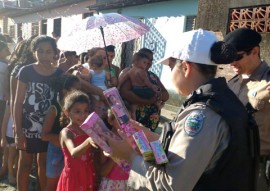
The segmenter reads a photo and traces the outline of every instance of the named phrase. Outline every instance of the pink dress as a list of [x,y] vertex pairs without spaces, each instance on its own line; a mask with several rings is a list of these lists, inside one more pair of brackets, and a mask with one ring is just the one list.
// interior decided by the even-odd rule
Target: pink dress
[[128,172],[125,171],[121,169],[121,167],[116,164],[115,165],[112,169],[108,176],[102,178],[99,188],[99,191],[125,191],[127,186],[127,181],[129,176]]
[[[96,189],[96,178],[95,171],[93,163],[93,159],[92,159],[90,150],[87,150],[81,157],[77,158],[73,158],[67,148],[68,147],[64,147],[62,148],[64,155],[65,165],[60,177],[57,188],[57,191],[95,191]],[[69,131],[73,133],[74,137],[73,143],[77,146],[84,142],[88,137],[85,133],[85,135],[77,135],[75,132],[68,128]]]

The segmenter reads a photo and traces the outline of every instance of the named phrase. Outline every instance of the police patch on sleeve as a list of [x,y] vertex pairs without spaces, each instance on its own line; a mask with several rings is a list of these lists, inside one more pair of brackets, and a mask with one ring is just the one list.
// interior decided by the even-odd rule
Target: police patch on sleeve
[[185,132],[190,136],[192,136],[192,137],[198,134],[200,131],[202,129],[205,116],[204,115],[201,111],[194,111],[190,113],[185,122],[184,127]]

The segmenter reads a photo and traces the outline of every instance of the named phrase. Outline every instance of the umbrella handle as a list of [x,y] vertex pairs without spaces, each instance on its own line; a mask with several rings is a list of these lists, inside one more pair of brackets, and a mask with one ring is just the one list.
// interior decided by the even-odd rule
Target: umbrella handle
[[111,68],[108,57],[108,53],[106,48],[106,44],[104,36],[104,31],[102,26],[100,26],[100,29],[102,36],[104,44],[106,54],[108,66],[110,75],[109,76],[109,84],[107,85],[111,85],[110,80],[111,82]]
[[106,54],[108,65],[110,71],[111,69],[111,67],[108,59],[108,55],[106,47],[106,44],[104,36],[104,31],[102,26],[100,26],[100,29],[102,36],[104,44],[104,46]]

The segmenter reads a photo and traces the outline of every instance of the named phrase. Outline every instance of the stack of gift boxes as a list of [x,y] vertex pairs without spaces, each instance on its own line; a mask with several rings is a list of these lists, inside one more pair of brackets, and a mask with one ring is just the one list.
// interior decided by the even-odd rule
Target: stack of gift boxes
[[[103,92],[110,106],[112,111],[118,120],[120,126],[125,134],[126,134],[133,149],[137,150],[138,148],[145,161],[154,161],[155,159],[156,164],[163,164],[168,162],[166,155],[159,140],[151,142],[150,143],[142,130],[136,132],[132,127],[130,123],[130,116],[116,88],[110,88]],[[82,125],[81,128],[85,131],[102,150],[109,154],[111,153],[111,148],[107,144],[103,136],[101,136],[105,133],[110,136],[117,138],[117,136],[112,133],[106,126],[96,113],[91,113]],[[125,161],[118,159],[114,159],[124,170],[128,170],[129,167]]]

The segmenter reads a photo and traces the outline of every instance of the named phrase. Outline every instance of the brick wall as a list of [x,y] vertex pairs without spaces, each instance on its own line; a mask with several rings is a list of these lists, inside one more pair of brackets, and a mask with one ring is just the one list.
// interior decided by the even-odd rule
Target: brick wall
[[[260,5],[264,6],[270,4],[270,0],[255,0],[257,1],[251,0],[214,0],[216,1],[208,0],[199,0],[198,16],[196,22],[196,28],[201,28],[214,31],[220,31],[221,35],[226,35],[228,25],[229,11],[230,8],[238,8],[252,6],[260,6]],[[260,45],[261,49],[261,57],[269,63],[270,63],[270,51],[269,47],[270,41],[270,33],[261,33],[263,39]],[[229,66],[220,66],[224,69],[218,70],[218,75],[224,75],[229,78],[235,75]]]

